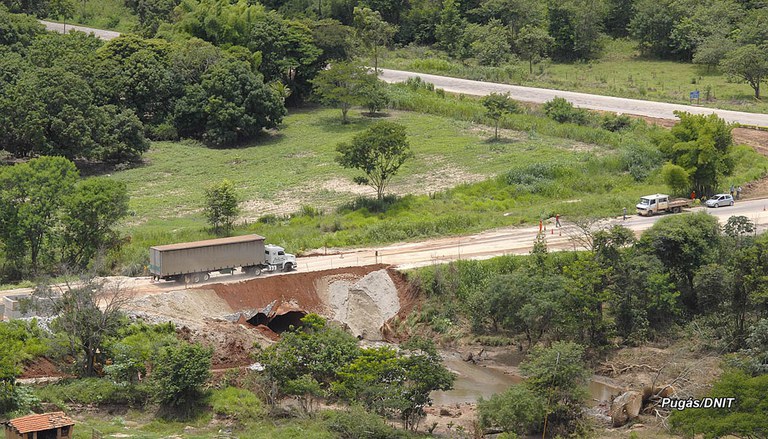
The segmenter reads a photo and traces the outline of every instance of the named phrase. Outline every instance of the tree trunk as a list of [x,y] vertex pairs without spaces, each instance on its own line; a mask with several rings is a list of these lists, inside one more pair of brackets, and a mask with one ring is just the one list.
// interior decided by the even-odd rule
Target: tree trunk
[[532,74],[532,61],[533,57],[530,57],[529,60],[529,74]]
[[349,107],[346,105],[342,105],[342,122],[343,124],[347,124],[348,123],[347,114]]
[[495,129],[495,140],[498,140],[498,131],[499,119],[496,120]]

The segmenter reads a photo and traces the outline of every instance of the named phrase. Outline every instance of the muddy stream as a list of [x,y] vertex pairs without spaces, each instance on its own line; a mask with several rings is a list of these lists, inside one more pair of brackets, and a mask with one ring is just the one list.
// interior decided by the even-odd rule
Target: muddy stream
[[[485,361],[475,364],[463,361],[458,353],[443,352],[444,365],[457,375],[453,390],[435,392],[431,394],[434,405],[453,405],[467,403],[476,403],[480,396],[487,400],[494,394],[503,392],[511,386],[521,383],[523,379],[517,371],[517,362],[497,364],[491,364]],[[602,401],[611,401],[613,397],[623,393],[624,389],[609,378],[601,376],[594,375],[589,384],[590,399],[588,405],[593,406],[597,405]]]

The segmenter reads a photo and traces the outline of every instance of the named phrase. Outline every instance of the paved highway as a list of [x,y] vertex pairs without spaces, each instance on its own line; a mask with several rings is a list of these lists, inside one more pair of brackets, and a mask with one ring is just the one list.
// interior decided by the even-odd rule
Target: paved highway
[[589,109],[666,119],[675,119],[674,111],[683,111],[695,114],[709,114],[714,113],[725,120],[731,122],[737,122],[741,124],[768,127],[768,115],[667,103],[614,97],[566,91],[485,82],[419,73],[386,69],[381,69],[380,79],[391,83],[404,81],[411,77],[421,77],[421,79],[449,92],[471,95],[484,96],[493,92],[500,93],[509,92],[512,98],[524,102],[543,103],[557,97],[565,98],[576,106]]

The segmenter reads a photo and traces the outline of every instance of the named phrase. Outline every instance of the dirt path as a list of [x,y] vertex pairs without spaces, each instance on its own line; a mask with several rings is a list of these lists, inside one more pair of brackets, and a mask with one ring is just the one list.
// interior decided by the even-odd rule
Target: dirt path
[[493,93],[504,93],[509,92],[513,99],[524,102],[543,103],[557,97],[565,98],[578,107],[597,110],[675,120],[674,111],[683,111],[695,114],[709,114],[714,113],[728,122],[736,122],[747,125],[768,127],[768,115],[685,105],[597,95],[567,91],[556,90],[477,81],[434,75],[387,69],[380,69],[382,73],[379,78],[387,82],[402,82],[411,77],[420,77],[425,81],[433,84],[437,87],[449,92],[483,96]]

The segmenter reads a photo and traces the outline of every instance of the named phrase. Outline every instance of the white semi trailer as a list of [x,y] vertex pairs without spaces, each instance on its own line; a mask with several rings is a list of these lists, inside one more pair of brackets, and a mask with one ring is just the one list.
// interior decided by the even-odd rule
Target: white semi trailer
[[295,255],[285,253],[282,247],[264,244],[265,238],[258,235],[252,234],[241,236],[150,247],[149,254],[150,261],[149,270],[155,279],[182,281],[186,283],[196,283],[210,279],[210,273],[215,271],[227,273],[239,268],[246,273],[258,276],[263,271],[291,271],[297,267]]

